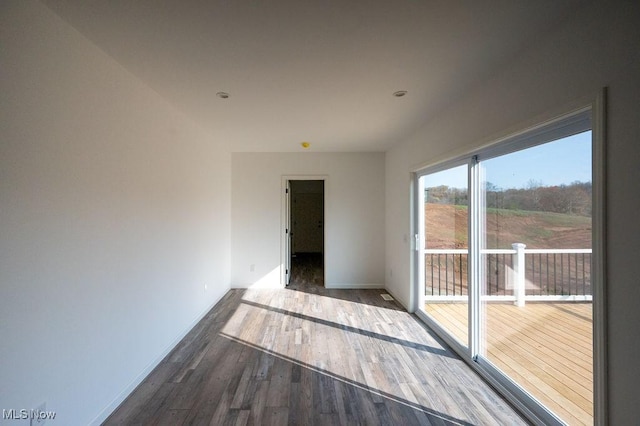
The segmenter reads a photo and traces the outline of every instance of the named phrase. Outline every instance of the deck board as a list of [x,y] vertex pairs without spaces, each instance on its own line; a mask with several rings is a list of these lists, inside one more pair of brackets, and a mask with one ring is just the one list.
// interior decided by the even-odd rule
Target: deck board
[[[592,340],[592,305],[588,303],[530,303],[522,307],[504,303],[490,303],[485,306],[486,318],[487,358],[526,390],[569,424],[593,424],[593,363]],[[426,307],[427,312],[460,341],[467,343],[467,304],[455,303],[429,303]]]

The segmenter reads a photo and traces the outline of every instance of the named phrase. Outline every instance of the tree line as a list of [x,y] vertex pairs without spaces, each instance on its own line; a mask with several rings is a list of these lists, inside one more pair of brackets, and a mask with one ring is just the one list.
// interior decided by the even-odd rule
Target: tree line
[[[523,188],[518,189],[514,188],[504,189],[489,182],[485,183],[485,200],[487,208],[551,212],[591,217],[592,183],[576,181],[567,185],[544,186],[541,182],[532,180]],[[459,188],[454,188],[444,185],[425,189],[425,199],[427,203],[460,205],[468,207],[468,190]]]

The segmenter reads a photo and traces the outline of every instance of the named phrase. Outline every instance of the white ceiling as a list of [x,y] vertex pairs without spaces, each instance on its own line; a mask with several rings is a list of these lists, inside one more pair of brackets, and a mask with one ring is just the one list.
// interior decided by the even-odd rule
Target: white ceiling
[[[476,0],[462,1],[440,0],[294,0],[280,1],[238,0],[42,0],[47,6],[163,97],[236,151],[301,151],[300,142],[310,141],[312,151],[383,151],[410,134],[433,115],[555,26],[578,6],[581,0]],[[391,96],[396,90],[408,90],[408,95],[400,99]],[[218,91],[229,92],[230,98],[224,101],[215,96]]]

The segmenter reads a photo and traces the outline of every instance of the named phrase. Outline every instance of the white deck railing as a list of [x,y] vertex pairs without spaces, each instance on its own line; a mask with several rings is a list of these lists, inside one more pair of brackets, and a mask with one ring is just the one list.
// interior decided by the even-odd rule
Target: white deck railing
[[[480,299],[484,301],[512,301],[519,306],[524,306],[525,301],[560,301],[575,302],[592,300],[590,282],[591,249],[526,249],[526,244],[514,243],[511,249],[481,249],[481,256],[488,256],[483,264],[487,278],[485,284],[486,289]],[[468,255],[468,249],[425,249],[425,253],[426,300],[446,302],[466,301],[466,264],[462,259]],[[443,274],[441,256],[444,256],[445,264]],[[437,265],[433,263],[433,255],[437,255]],[[430,263],[426,260],[429,255],[432,259]],[[444,277],[444,290],[441,286]],[[437,292],[434,284],[437,279]],[[431,287],[428,284],[431,277]],[[456,271],[456,257],[458,262]]]

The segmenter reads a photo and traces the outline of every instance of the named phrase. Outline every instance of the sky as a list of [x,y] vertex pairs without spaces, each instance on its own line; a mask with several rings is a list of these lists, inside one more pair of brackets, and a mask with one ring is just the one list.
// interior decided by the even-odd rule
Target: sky
[[[535,181],[544,186],[552,186],[571,183],[576,181],[591,182],[591,132],[589,131],[552,142],[484,161],[486,181],[491,183],[502,189],[514,188],[518,189],[527,187],[530,181]],[[445,185],[457,188],[467,188],[467,166],[465,165],[427,176],[425,183],[426,187]]]

